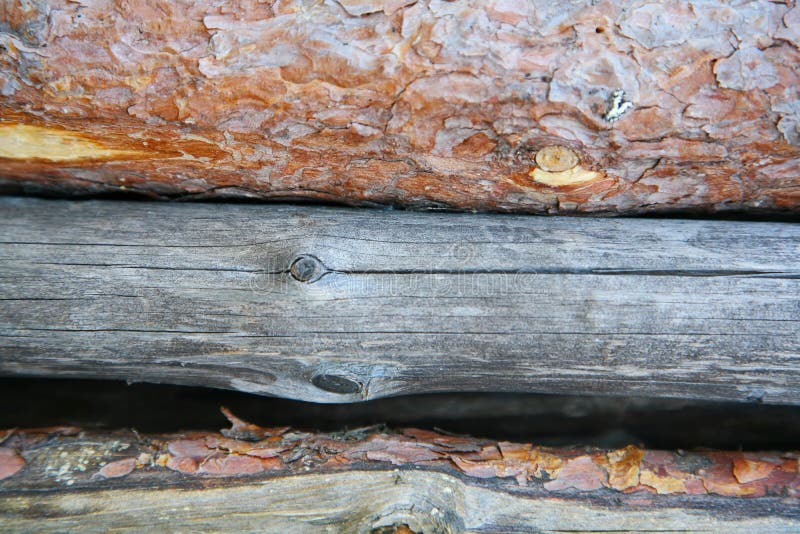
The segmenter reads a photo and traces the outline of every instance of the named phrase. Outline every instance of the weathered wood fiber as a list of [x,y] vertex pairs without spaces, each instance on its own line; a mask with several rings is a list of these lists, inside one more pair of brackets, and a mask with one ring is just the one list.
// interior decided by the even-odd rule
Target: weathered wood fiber
[[561,218],[495,215],[439,214],[286,206],[53,201],[8,197],[0,199],[0,373],[107,378],[214,386],[312,401],[347,402],[398,394],[444,391],[523,391],[644,395],[800,404],[800,225],[769,222]]
[[0,433],[0,518],[4,531],[137,531],[167,528],[172,531],[381,532],[470,532],[696,531],[703,532],[796,532],[800,527],[798,454],[790,452],[676,452],[644,450],[631,445],[617,450],[585,448],[552,449],[527,443],[499,442],[414,429],[392,430],[373,428],[333,434],[310,433],[287,428],[264,428],[232,418],[231,430],[167,435],[144,435],[132,432],[98,433],[67,427]]
[[244,2],[181,1],[33,0],[0,3],[0,187],[6,191],[87,194],[125,191],[160,197],[304,198],[360,204],[534,212],[586,212],[631,213],[688,210],[707,212],[730,210],[800,212],[800,8],[789,2],[700,0],[696,2],[500,0],[351,0]]
[[242,481],[211,485],[195,485],[190,489],[175,487],[147,487],[120,489],[97,489],[79,493],[58,488],[52,491],[19,493],[0,498],[0,512],[6,532],[62,532],[72,530],[84,532],[135,532],[159,530],[218,532],[242,531],[398,534],[479,532],[484,533],[532,532],[542,533],[577,532],[717,532],[751,534],[795,533],[800,526],[798,519],[778,516],[781,510],[796,504],[767,499],[765,503],[749,501],[725,507],[724,499],[707,498],[715,504],[706,509],[687,509],[678,504],[666,509],[630,508],[557,498],[531,498],[465,482],[454,475],[424,471],[398,471],[387,469],[278,477],[266,483]]

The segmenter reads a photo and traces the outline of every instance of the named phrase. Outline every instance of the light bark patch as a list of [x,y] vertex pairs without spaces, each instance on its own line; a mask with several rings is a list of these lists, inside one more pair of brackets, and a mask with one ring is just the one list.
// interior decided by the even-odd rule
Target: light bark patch
[[659,494],[667,494],[686,493],[687,489],[684,480],[675,476],[658,474],[650,470],[642,470],[640,473],[640,483],[645,486],[652,488]]
[[578,155],[572,149],[562,146],[548,146],[543,148],[536,153],[535,160],[538,166],[542,169],[549,172],[562,172],[573,168],[577,166],[579,162]]
[[577,166],[571,169],[559,172],[549,172],[537,167],[528,174],[536,182],[550,186],[557,187],[577,184],[598,179],[602,176],[600,173],[586,169],[580,166]]
[[601,177],[600,173],[586,169],[579,165],[580,159],[577,153],[570,148],[565,146],[554,145],[544,147],[537,152],[534,159],[537,167],[530,171],[529,175],[534,181],[556,187],[576,184],[596,179]]
[[148,156],[146,152],[131,150],[122,150],[109,148],[78,133],[60,129],[20,124],[0,125],[0,158],[20,160],[28,160],[35,159],[56,162],[96,160],[123,159],[127,157],[137,157]]
[[770,475],[775,470],[775,465],[768,462],[752,460],[744,458],[733,460],[733,474],[737,481],[741,484],[749,483],[754,481],[763,479]]
[[608,452],[606,455],[608,462],[606,469],[608,473],[608,478],[609,486],[620,491],[639,485],[640,465],[645,451],[632,445],[625,447],[625,448]]

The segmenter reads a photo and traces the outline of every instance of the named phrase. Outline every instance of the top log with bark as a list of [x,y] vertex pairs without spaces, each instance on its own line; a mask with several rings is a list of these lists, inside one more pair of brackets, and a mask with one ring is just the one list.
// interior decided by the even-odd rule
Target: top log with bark
[[640,213],[674,211],[800,212],[800,9],[791,2],[749,2],[539,1],[347,0],[255,2],[165,1],[55,0],[0,3],[0,189],[15,192],[90,194],[130,191],[156,197],[300,198],[351,203],[502,211]]

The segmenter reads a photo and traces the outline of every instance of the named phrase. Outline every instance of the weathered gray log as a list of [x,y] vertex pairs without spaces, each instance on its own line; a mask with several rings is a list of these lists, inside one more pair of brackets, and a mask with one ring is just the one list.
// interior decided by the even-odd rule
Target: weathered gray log
[[322,402],[354,401],[398,394],[443,391],[527,391],[669,396],[798,404],[800,400],[800,225],[769,222],[559,218],[433,214],[287,206],[158,204],[102,201],[76,202],[0,198],[0,374],[99,377],[213,386]]

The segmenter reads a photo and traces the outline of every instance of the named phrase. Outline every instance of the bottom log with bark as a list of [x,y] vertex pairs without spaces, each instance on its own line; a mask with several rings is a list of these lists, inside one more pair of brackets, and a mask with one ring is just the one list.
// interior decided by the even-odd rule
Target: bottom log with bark
[[533,444],[495,441],[417,429],[392,430],[379,426],[335,433],[312,433],[285,427],[262,427],[242,421],[226,410],[233,427],[219,432],[197,432],[163,435],[142,435],[132,431],[101,433],[65,427],[0,432],[0,523],[9,531],[69,531],[146,530],[168,523],[171,530],[378,532],[642,531],[797,532],[800,528],[798,452],[655,451],[629,446],[617,449],[539,447]]

